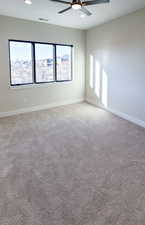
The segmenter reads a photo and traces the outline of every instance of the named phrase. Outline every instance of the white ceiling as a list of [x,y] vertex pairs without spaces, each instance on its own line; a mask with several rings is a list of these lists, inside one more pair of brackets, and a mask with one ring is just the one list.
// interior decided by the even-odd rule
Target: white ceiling
[[37,21],[40,17],[48,19],[48,23],[51,24],[61,25],[62,26],[78,28],[83,29],[87,29],[94,26],[105,22],[121,16],[137,10],[141,8],[145,7],[145,0],[111,0],[111,3],[107,4],[97,5],[91,6],[87,6],[87,8],[91,11],[93,15],[89,17],[88,16],[84,18],[80,18],[80,11],[75,10],[71,10],[67,12],[62,15],[60,15],[56,12],[63,9],[68,6],[67,5],[54,2],[52,2],[49,0],[32,0],[33,4],[32,5],[28,5],[24,4],[24,0],[0,0],[0,15],[4,15],[9,16],[25,19]]

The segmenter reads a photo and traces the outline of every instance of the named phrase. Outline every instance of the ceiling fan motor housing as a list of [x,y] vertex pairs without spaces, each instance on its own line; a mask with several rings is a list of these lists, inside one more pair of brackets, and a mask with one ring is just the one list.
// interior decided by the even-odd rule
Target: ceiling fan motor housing
[[81,1],[79,0],[73,0],[72,3],[72,5],[77,4],[78,5],[82,5]]

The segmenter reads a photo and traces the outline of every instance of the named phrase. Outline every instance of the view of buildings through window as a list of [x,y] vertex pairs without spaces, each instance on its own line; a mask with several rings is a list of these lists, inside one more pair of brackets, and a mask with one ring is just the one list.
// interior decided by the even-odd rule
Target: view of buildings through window
[[25,84],[32,83],[33,81],[32,63],[32,48],[31,43],[17,42],[10,42],[10,48],[11,66],[11,83],[12,85],[19,84]]
[[47,82],[54,81],[54,61],[53,57],[54,53],[54,49],[53,45],[43,44],[35,44],[35,50],[36,68],[36,82]]
[[[33,44],[28,42],[10,41],[10,51],[11,73],[11,85],[17,85],[34,83],[38,83],[58,81],[64,81],[71,80],[72,72],[72,59],[71,46],[59,45],[36,43]],[[55,76],[55,64],[56,66],[56,70],[57,74]],[[34,74],[34,70],[33,65],[35,65],[35,72]],[[35,55],[33,49],[35,46]],[[56,60],[55,57],[55,50],[56,52]],[[35,64],[34,62],[35,59]]]
[[71,68],[71,48],[67,46],[56,46],[56,50],[57,62],[57,80],[61,80],[59,81],[66,80],[71,80],[71,71],[72,73]]

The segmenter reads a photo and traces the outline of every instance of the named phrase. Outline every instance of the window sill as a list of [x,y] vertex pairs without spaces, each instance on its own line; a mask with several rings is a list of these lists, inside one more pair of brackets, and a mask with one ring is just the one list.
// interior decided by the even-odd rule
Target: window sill
[[70,82],[72,82],[72,80],[68,80],[64,81],[59,81],[55,82],[57,81],[45,83],[32,84],[20,85],[11,86],[10,84],[9,88],[12,90],[26,89],[33,88],[38,88],[49,87],[47,86],[54,84],[52,85],[56,84],[60,84]]
[[34,88],[48,87],[48,85],[53,83],[55,82],[50,82],[52,83],[45,83],[39,84],[41,83],[37,84],[33,84],[19,85],[11,86],[10,84],[9,88],[13,90],[21,89]]

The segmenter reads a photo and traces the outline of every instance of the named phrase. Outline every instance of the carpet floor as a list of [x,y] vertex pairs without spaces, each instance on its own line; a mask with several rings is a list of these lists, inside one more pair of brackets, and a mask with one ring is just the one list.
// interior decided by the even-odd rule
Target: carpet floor
[[107,112],[87,104],[82,103],[36,112],[19,115],[0,119],[0,224],[3,225],[145,225],[145,130],[133,124],[119,118]]

